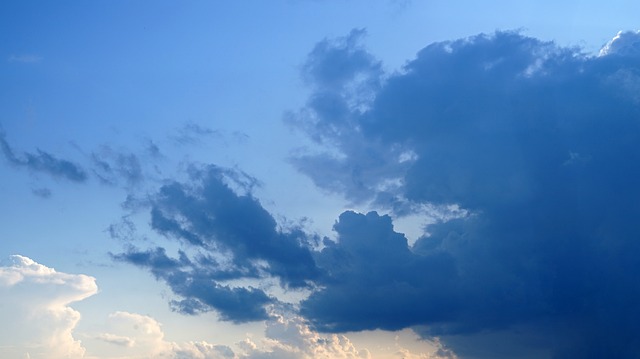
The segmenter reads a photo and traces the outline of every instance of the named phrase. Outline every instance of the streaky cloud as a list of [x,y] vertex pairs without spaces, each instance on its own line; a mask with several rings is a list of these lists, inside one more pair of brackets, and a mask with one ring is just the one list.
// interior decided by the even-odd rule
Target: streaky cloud
[[68,160],[59,158],[47,152],[38,149],[36,153],[25,152],[21,154],[16,154],[14,150],[8,143],[4,132],[0,129],[0,147],[5,158],[10,164],[16,167],[23,167],[35,172],[44,173],[56,178],[62,178],[73,182],[77,182],[81,183],[86,181],[88,177],[85,170],[79,165]]
[[194,122],[187,122],[181,127],[176,130],[177,133],[171,137],[173,141],[180,145],[196,145],[201,143],[204,139],[213,137],[214,138],[218,138],[222,136],[220,132]]
[[[107,146],[103,146],[100,151],[92,152],[91,159],[93,163],[93,173],[97,176],[101,183],[109,185],[117,185],[123,180],[126,187],[133,188],[140,184],[144,179],[142,165],[138,156],[133,153],[126,153],[116,151]],[[157,147],[150,147],[149,151],[158,151],[150,154],[153,156],[159,155],[159,151]]]
[[42,61],[42,57],[34,54],[11,54],[7,59],[7,61],[12,63],[33,64],[38,63]]

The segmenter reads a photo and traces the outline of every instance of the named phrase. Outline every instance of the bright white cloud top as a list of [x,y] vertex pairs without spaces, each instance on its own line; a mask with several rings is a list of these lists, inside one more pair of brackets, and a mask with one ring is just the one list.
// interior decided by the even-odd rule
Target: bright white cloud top
[[6,266],[0,267],[0,316],[5,324],[1,327],[0,344],[5,358],[80,358],[84,356],[85,350],[80,341],[73,337],[73,332],[82,315],[68,305],[96,294],[97,288],[95,278],[84,275],[76,275],[57,272],[24,256],[14,255]]
[[632,56],[636,57],[640,56],[640,31],[625,31],[627,32],[620,31],[617,35],[604,46],[599,52],[599,56],[615,55],[624,56]]

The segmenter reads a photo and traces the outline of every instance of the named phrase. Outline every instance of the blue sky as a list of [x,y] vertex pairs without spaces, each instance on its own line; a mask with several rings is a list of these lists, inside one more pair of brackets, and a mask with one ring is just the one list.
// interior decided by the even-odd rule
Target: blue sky
[[638,200],[640,51],[636,2],[444,1],[324,1],[285,0],[279,1],[191,1],[3,2],[0,6],[0,159],[0,318],[9,325],[0,326],[0,355],[4,358],[88,358],[93,359],[186,358],[626,358],[636,354],[639,307],[637,226]]

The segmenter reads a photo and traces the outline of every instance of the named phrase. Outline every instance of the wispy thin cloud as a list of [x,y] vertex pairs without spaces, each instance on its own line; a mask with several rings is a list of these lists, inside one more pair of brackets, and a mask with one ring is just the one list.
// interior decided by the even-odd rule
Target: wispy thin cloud
[[31,64],[38,63],[42,61],[42,57],[38,56],[39,55],[27,54],[21,54],[17,55],[15,54],[11,54],[7,59],[8,62],[19,63]]
[[47,174],[55,178],[62,178],[74,182],[85,182],[88,177],[83,167],[69,160],[60,158],[48,152],[39,149],[34,153],[27,152],[21,153],[17,153],[9,144],[4,133],[0,128],[0,149],[6,160],[11,164],[17,167],[22,167],[34,172]]
[[210,128],[194,122],[187,122],[180,128],[176,129],[176,133],[171,136],[173,141],[180,145],[195,145],[199,144],[206,139],[214,138],[218,138],[222,136],[219,130],[214,130]]

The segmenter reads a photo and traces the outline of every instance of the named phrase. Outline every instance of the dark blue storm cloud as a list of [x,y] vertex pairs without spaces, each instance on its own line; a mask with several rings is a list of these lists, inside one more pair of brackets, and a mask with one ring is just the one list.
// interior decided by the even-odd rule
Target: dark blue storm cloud
[[[264,306],[275,301],[259,289],[223,286],[219,283],[226,280],[256,278],[277,278],[286,289],[306,288],[320,275],[309,247],[318,240],[298,229],[280,230],[274,219],[249,192],[256,180],[236,171],[226,170],[213,166],[203,169],[193,169],[189,183],[172,182],[165,185],[150,199],[151,227],[158,233],[170,239],[174,239],[198,253],[191,259],[182,251],[179,259],[170,258],[163,248],[148,250],[131,249],[125,253],[115,255],[117,259],[150,269],[157,278],[166,281],[173,291],[185,299],[174,303],[179,311],[190,314],[215,309],[223,319],[240,322],[267,318]],[[238,194],[231,187],[237,187],[245,193]]]
[[184,314],[195,314],[215,310],[219,313],[221,319],[238,323],[267,319],[268,315],[265,309],[266,305],[274,302],[274,298],[270,297],[261,290],[251,287],[232,287],[220,284],[216,281],[247,276],[247,273],[239,273],[235,271],[216,270],[218,263],[206,257],[201,257],[194,261],[188,258],[184,252],[180,252],[178,259],[171,258],[166,253],[165,249],[158,247],[152,250],[141,251],[132,249],[126,253],[118,254],[113,257],[117,260],[127,262],[150,270],[157,279],[165,281],[176,295],[182,296],[183,300],[173,300],[171,304],[173,309]]
[[[329,150],[326,154],[298,155],[292,162],[318,185],[393,212],[396,203],[457,205],[468,211],[464,217],[436,223],[410,248],[402,235],[393,232],[389,218],[345,212],[336,225],[339,243],[328,245],[318,256],[318,264],[332,274],[322,278],[322,288],[302,303],[302,312],[319,330],[334,331],[415,327],[425,336],[439,335],[463,358],[551,357],[566,358],[635,357],[640,350],[640,281],[640,186],[640,56],[618,42],[598,58],[509,31],[426,46],[402,71],[388,76],[379,86],[374,79],[380,75],[369,70],[376,60],[358,61],[361,72],[373,77],[375,95],[363,106],[339,88],[327,95],[324,85],[291,120]],[[331,51],[346,54],[363,51],[357,43],[341,43],[323,52],[312,51],[306,70],[313,75],[316,64],[329,67],[342,64]],[[354,64],[343,76],[346,88],[359,68]],[[320,96],[333,102],[318,101]]]
[[38,149],[36,153],[25,152],[20,154],[16,153],[6,140],[6,136],[2,130],[0,130],[0,147],[5,158],[11,165],[18,167],[24,167],[31,171],[36,172],[44,173],[56,178],[61,178],[75,182],[85,182],[88,177],[85,170],[79,165],[67,160],[58,158],[47,152]]
[[[422,208],[460,208],[456,216],[443,216],[412,244],[393,228],[392,217],[376,213],[343,212],[334,227],[338,240],[319,240],[298,228],[282,229],[251,193],[256,180],[240,172],[212,166],[193,170],[188,181],[167,183],[145,201],[154,231],[181,244],[183,250],[172,256],[162,247],[142,249],[132,247],[114,258],[148,269],[181,297],[171,303],[175,309],[188,315],[215,309],[225,321],[243,322],[267,318],[265,306],[279,301],[257,288],[227,283],[275,277],[284,288],[305,288],[311,294],[299,304],[300,313],[318,330],[329,332],[412,328],[426,338],[436,336],[463,358],[635,358],[640,350],[640,284],[640,144],[640,57],[636,50],[638,33],[621,33],[596,57],[509,31],[428,45],[399,72],[384,75],[381,64],[358,43],[364,33],[358,30],[341,39],[321,41],[312,51],[302,71],[312,90],[306,106],[285,119],[326,149],[326,153],[296,153],[292,164],[311,178],[317,186],[399,217]],[[135,227],[126,225],[110,228],[116,236],[134,237]]]
[[456,308],[458,299],[451,296],[456,293],[457,272],[452,257],[444,251],[432,251],[423,255],[412,252],[404,235],[394,232],[390,216],[379,216],[375,211],[365,215],[349,211],[342,213],[334,228],[338,235],[338,243],[325,240],[325,247],[317,256],[318,265],[326,270],[325,275],[318,283],[322,287],[302,303],[302,314],[309,318],[316,328],[328,332],[339,332],[381,328],[389,330],[397,330],[428,322],[436,322],[450,316]]

